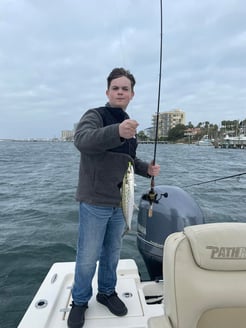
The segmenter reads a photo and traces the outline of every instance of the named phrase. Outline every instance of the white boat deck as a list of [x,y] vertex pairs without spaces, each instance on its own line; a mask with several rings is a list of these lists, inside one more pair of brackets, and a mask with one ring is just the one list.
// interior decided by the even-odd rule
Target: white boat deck
[[[98,303],[95,298],[97,291],[97,278],[93,279],[93,296],[89,303],[88,311],[86,311],[84,328],[113,328],[111,327],[119,328],[123,327],[128,328],[143,328],[148,326],[147,323],[150,317],[163,315],[164,311],[163,304],[150,304],[146,302],[146,295],[158,299],[163,292],[163,282],[141,282],[136,264],[133,260],[120,260],[117,271],[118,279],[116,290],[119,296],[126,305],[128,309],[128,314],[123,317],[116,317],[104,306]],[[73,282],[75,262],[67,262],[65,263],[55,263],[51,268],[37,293],[24,316],[18,327],[19,328],[34,328],[63,328],[67,327],[67,318],[69,313],[71,301],[71,289]]]

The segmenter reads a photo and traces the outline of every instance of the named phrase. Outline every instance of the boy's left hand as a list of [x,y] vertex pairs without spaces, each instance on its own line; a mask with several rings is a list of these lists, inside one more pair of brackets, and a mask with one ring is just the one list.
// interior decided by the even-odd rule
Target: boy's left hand
[[156,164],[154,166],[151,162],[148,167],[148,174],[151,176],[155,176],[159,175],[160,169],[160,165]]

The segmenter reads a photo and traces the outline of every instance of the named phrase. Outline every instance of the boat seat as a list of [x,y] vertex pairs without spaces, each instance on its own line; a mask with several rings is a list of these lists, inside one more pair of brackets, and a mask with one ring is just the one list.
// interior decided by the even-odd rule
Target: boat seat
[[169,235],[164,244],[163,266],[164,286],[164,305],[165,315],[160,317],[151,318],[148,323],[149,328],[246,328],[246,223],[228,223],[216,223],[197,225],[186,227],[183,232],[177,232]]

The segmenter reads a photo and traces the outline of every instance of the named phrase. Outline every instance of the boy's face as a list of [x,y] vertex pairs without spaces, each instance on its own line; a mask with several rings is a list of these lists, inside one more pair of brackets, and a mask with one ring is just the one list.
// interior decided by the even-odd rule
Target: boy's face
[[113,107],[117,107],[122,108],[124,111],[132,98],[133,98],[134,94],[131,87],[131,82],[127,77],[123,76],[112,80],[110,85],[107,91],[106,90],[106,94],[109,100],[110,105]]

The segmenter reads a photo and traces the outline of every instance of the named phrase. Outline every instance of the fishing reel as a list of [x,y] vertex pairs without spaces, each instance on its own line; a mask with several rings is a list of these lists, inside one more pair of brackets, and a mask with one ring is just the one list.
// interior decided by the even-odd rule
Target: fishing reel
[[150,202],[151,203],[158,203],[159,201],[162,197],[166,198],[168,197],[168,193],[167,192],[160,194],[160,195],[157,199],[158,194],[154,191],[155,190],[151,188],[149,192],[149,193],[143,195],[142,198],[142,199]]
[[167,192],[163,193],[160,194],[158,198],[158,194],[154,191],[154,188],[151,188],[148,193],[143,195],[142,198],[144,200],[148,201],[150,205],[148,213],[149,218],[150,217],[152,217],[153,211],[153,205],[154,203],[158,204],[160,199],[163,197],[166,198],[168,197],[168,193]]

